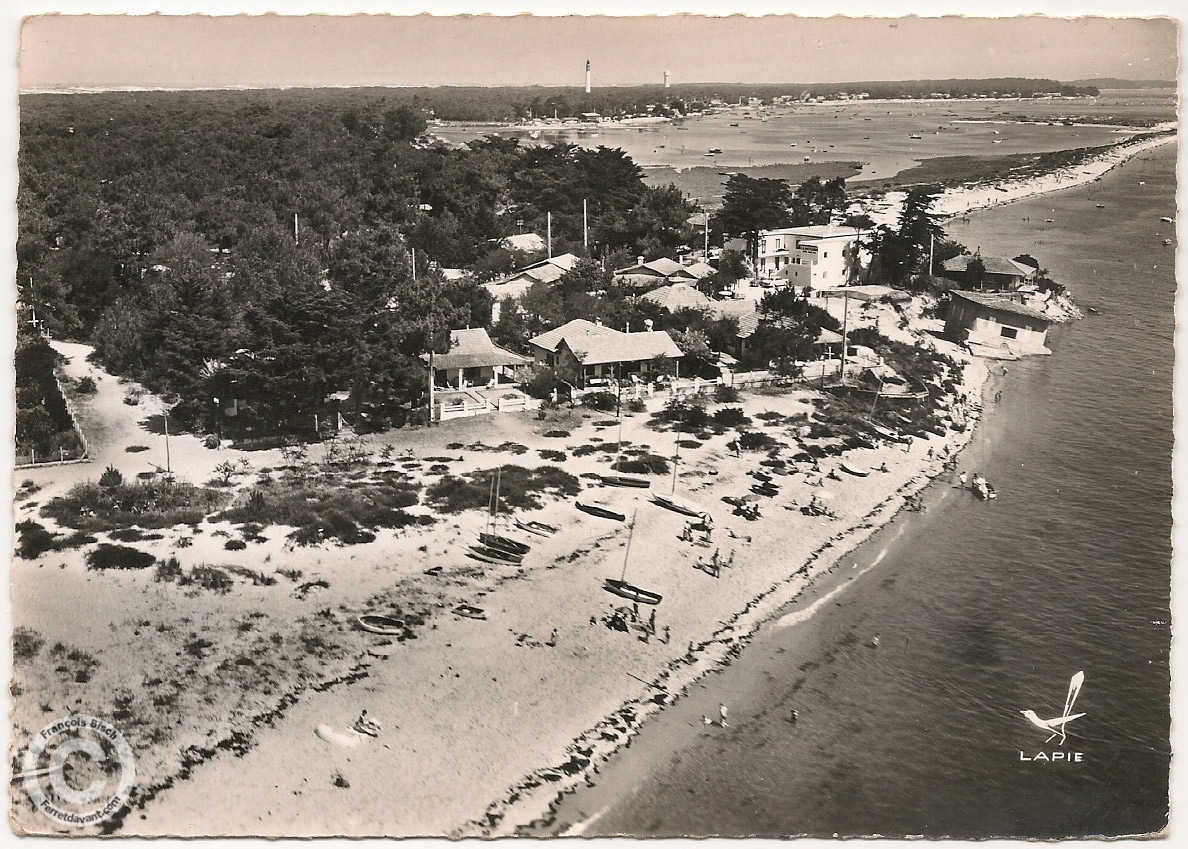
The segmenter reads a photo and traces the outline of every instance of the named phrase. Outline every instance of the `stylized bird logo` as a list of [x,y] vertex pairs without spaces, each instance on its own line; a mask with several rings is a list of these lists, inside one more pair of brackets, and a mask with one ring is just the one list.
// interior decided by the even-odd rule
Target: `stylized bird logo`
[[1072,708],[1084,683],[1084,671],[1079,671],[1071,679],[1064,709],[1062,716],[1048,720],[1042,719],[1031,709],[1020,711],[1032,724],[1041,729],[1051,733],[1045,742],[1049,742],[1059,736],[1061,745],[1065,744],[1067,723],[1084,716],[1085,713],[1070,714]]

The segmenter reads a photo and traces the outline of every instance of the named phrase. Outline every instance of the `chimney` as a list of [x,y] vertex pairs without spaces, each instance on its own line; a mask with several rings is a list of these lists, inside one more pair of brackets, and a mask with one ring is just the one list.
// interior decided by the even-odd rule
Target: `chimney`
[[637,257],[637,264],[642,266],[643,265],[645,260],[644,256],[641,255]]
[[664,88],[669,88],[669,83],[670,73],[667,69],[663,73],[663,80]]
[[654,322],[652,319],[645,319],[644,322],[646,330],[650,332],[653,330]]
[[586,60],[585,94],[591,94],[591,64],[589,60]]

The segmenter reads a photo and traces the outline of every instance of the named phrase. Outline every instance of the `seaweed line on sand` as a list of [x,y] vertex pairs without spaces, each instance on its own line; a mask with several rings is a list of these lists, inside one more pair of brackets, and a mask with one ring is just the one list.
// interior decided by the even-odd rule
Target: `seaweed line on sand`
[[[670,662],[648,686],[648,692],[659,691],[654,695],[632,698],[570,743],[565,750],[566,759],[557,765],[539,768],[512,786],[504,796],[491,803],[482,816],[451,833],[450,838],[476,836],[485,838],[515,835],[523,825],[550,826],[555,820],[557,808],[565,796],[575,793],[582,784],[591,786],[599,768],[638,733],[646,720],[684,695],[698,680],[729,665],[765,623],[774,618],[782,608],[799,598],[815,579],[836,568],[839,561],[906,509],[905,497],[920,493],[945,471],[943,465],[920,471],[845,530],[824,541],[796,570],[750,600],[743,609],[727,620],[704,641],[694,646],[692,652]],[[969,444],[974,428],[968,428],[954,444],[957,453]],[[828,553],[830,566],[812,572],[810,568]],[[843,550],[837,545],[843,540],[853,543]],[[517,815],[514,822],[509,820],[513,810]]]

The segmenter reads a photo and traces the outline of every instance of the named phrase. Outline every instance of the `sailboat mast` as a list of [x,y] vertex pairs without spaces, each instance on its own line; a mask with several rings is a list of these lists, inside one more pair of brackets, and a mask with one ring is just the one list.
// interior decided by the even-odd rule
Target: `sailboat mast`
[[622,572],[620,580],[625,580],[625,576],[627,568],[633,535],[638,512],[638,506],[633,514],[624,560]]
[[495,493],[493,513],[492,531],[497,533],[498,529],[497,521],[499,509],[499,502],[501,478],[501,467],[499,467],[495,481]]

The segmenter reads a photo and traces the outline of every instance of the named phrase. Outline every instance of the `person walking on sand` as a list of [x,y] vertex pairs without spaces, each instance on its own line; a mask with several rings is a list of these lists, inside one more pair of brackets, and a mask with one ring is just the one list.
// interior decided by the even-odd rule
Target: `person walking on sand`
[[728,727],[727,716],[727,709],[724,704],[720,704],[719,709],[719,722],[721,727]]
[[965,489],[968,479],[966,472],[963,471],[959,474],[958,479],[960,483],[960,488]]
[[558,630],[555,626],[552,630],[550,637],[546,644],[549,647],[555,647],[557,643],[558,637]]
[[652,634],[656,634],[655,624],[655,620],[656,616],[655,609],[653,609],[650,614],[648,629]]

